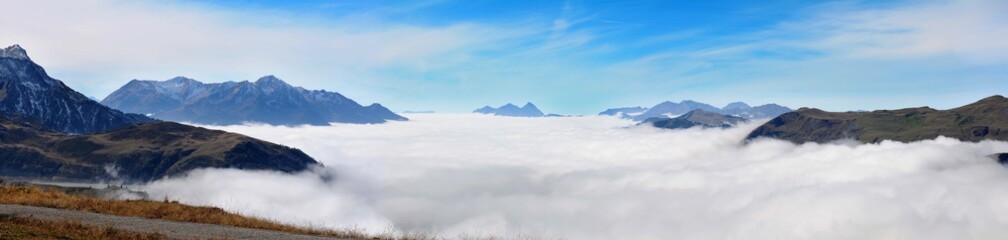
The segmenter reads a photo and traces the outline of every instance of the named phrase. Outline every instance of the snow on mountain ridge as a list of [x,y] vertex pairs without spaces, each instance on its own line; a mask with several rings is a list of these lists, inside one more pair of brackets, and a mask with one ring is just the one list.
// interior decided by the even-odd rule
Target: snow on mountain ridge
[[238,124],[245,122],[256,122],[279,125],[327,125],[331,122],[350,123],[382,123],[389,120],[400,121],[408,120],[377,104],[365,107],[338,93],[321,90],[311,90],[293,86],[272,75],[266,75],[253,82],[249,81],[210,83],[204,83],[183,77],[179,77],[163,81],[133,81],[108,96],[102,103],[127,112],[153,113],[164,119],[217,125]]
[[0,58],[11,58],[25,60],[30,60],[26,52],[20,45],[16,44],[9,46],[1,50],[0,51]]

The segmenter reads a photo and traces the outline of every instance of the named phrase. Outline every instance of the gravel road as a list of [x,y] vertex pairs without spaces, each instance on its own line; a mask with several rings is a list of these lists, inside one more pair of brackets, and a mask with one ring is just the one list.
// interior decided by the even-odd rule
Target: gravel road
[[10,215],[50,221],[68,220],[99,227],[111,226],[117,229],[138,232],[158,232],[171,238],[180,239],[204,239],[208,238],[239,239],[333,239],[329,238],[300,235],[274,231],[233,227],[207,224],[181,222],[165,220],[117,216],[70,210],[14,205],[0,204],[0,215]]

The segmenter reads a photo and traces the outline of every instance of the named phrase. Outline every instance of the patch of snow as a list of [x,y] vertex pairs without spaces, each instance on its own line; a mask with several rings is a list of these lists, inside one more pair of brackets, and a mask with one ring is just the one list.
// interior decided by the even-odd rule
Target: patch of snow
[[3,49],[0,49],[0,58],[12,58],[17,59],[30,60],[27,55],[24,49],[19,46],[19,45],[16,44]]
[[21,85],[26,87],[34,91],[38,91],[42,89],[40,85],[39,84],[27,81],[23,81],[22,80]]

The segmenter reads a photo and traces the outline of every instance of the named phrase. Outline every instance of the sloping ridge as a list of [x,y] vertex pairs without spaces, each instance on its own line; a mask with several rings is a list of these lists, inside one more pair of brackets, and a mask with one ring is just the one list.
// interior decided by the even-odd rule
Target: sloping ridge
[[828,112],[817,109],[803,108],[780,116],[771,120],[753,131],[747,136],[747,140],[763,137],[782,139],[797,143],[812,142],[823,143],[843,139],[852,139],[866,143],[872,143],[888,140],[908,142],[930,139],[942,136],[968,141],[997,140],[1008,141],[1008,99],[997,95],[982,99],[974,103],[947,110],[936,110],[928,107],[910,108],[895,110],[881,110],[869,112]]
[[270,170],[295,173],[318,163],[300,150],[270,143],[242,135],[169,122],[157,122],[140,124],[100,134],[86,135],[70,135],[42,130],[32,124],[0,116],[0,176],[61,181],[89,182],[107,180],[122,180],[130,182],[145,182],[179,174],[199,168],[231,168],[257,170]]

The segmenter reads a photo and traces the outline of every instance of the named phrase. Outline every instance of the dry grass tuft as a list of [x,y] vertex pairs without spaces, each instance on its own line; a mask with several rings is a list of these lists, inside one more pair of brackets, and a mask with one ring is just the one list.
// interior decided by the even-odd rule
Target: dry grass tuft
[[45,221],[26,218],[7,216],[0,216],[0,239],[69,239],[73,240],[78,239],[84,240],[99,239],[121,239],[152,240],[169,239],[165,236],[158,233],[139,233],[119,230],[115,229],[110,226],[102,227],[96,227],[84,225],[78,222],[60,221]]

